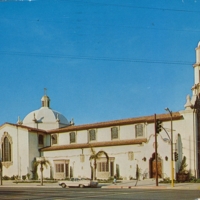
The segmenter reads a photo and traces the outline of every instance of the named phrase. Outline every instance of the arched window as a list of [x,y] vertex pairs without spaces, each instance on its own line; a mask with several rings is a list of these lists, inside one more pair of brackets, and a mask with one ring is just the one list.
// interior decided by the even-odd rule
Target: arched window
[[11,144],[7,136],[5,137],[4,137],[2,145],[2,161],[4,162],[11,161]]

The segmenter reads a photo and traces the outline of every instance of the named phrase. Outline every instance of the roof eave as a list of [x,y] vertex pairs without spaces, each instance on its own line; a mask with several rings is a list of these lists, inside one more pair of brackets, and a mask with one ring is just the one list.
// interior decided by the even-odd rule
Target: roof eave
[[[130,118],[121,120],[117,120],[113,121],[104,122],[89,124],[73,126],[70,126],[58,129],[50,130],[48,132],[49,134],[56,133],[60,133],[64,132],[73,131],[86,130],[94,128],[103,128],[107,127],[116,126],[126,125],[140,123],[154,123],[154,115],[150,116],[148,116],[136,118]],[[169,121],[171,120],[171,116],[168,114],[161,114],[156,116],[162,121]],[[183,119],[183,117],[179,112],[175,112],[174,114],[173,112],[173,120],[178,120]]]
[[147,142],[147,139],[145,138],[140,138],[142,139],[125,140],[110,141],[106,142],[101,142],[89,143],[77,144],[61,145],[46,147],[39,149],[42,151],[51,151],[60,150],[77,149],[83,148],[100,147],[115,146],[128,145],[132,145],[141,144]]

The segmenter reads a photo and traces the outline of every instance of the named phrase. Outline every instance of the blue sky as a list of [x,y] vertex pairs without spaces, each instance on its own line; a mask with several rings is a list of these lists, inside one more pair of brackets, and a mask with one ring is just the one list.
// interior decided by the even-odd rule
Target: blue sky
[[22,120],[30,111],[41,108],[41,98],[44,93],[44,88],[47,88],[47,94],[51,100],[51,108],[62,113],[68,119],[74,118],[75,124],[81,124],[97,122],[164,113],[167,106],[173,111],[183,110],[187,94],[191,94],[191,89],[194,80],[193,67],[195,60],[195,49],[200,39],[200,29],[199,25],[200,17],[200,0],[133,0],[58,0],[16,1],[8,0],[0,2],[0,89],[1,93],[0,102],[0,124],[7,122],[16,123],[19,115]]

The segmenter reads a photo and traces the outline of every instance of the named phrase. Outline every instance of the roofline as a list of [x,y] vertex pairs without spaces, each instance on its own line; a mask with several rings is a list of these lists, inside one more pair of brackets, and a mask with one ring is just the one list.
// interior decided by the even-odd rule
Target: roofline
[[14,124],[6,122],[7,123],[2,124],[0,127],[0,128],[6,125],[9,125],[21,128],[27,129],[28,131],[32,131],[36,132],[45,133],[46,135],[47,131],[40,129],[26,126],[18,124]]
[[[86,130],[94,128],[103,128],[113,126],[126,125],[138,123],[154,123],[154,115],[150,115],[152,116],[147,116],[134,118],[130,118],[126,119],[118,120],[103,122],[88,124],[73,126],[75,125],[65,127],[63,128],[46,131],[50,134],[55,133],[59,133],[71,131]],[[168,114],[158,114],[157,117],[158,118],[162,121],[169,121],[171,120],[171,116],[167,113]],[[174,112],[172,115],[173,120],[179,120],[183,119],[183,116],[178,112]]]
[[124,140],[111,141],[101,142],[90,143],[76,144],[62,145],[58,145],[41,148],[40,151],[48,151],[61,150],[78,149],[83,148],[100,147],[112,146],[129,145],[141,144],[148,141],[147,140],[146,138],[142,138],[140,139]]
[[[0,126],[0,128],[1,128],[7,124],[8,125],[9,125],[26,129],[29,131],[39,132],[42,133],[46,134],[59,133],[65,132],[72,131],[86,130],[94,128],[102,128],[114,126],[126,125],[140,123],[154,123],[154,115],[149,115],[151,116],[146,116],[133,118],[129,118],[125,119],[117,120],[103,122],[93,123],[92,124],[74,125],[68,126],[61,128],[50,130],[45,130],[31,127],[18,124],[14,124],[10,123],[7,122]],[[171,120],[171,116],[167,113],[168,114],[157,114],[157,119],[159,119],[162,121],[169,121]],[[175,120],[179,120],[183,119],[183,117],[179,112],[176,112],[172,113],[172,119]]]

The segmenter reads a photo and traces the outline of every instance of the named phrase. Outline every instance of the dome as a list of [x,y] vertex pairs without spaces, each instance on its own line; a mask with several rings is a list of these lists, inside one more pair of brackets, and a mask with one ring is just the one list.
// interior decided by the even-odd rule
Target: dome
[[63,124],[69,124],[68,120],[61,114],[58,112],[50,109],[46,107],[43,107],[38,110],[36,110],[31,112],[24,118],[23,123],[24,124],[26,124],[35,121],[33,120],[37,120],[38,123],[49,123],[58,121]]
[[41,100],[42,102],[42,106],[40,109],[32,111],[27,115],[26,116],[23,121],[23,125],[46,130],[56,129],[57,128],[64,127],[70,124],[66,118],[60,113],[49,108],[49,104],[50,100],[48,96],[44,95]]

